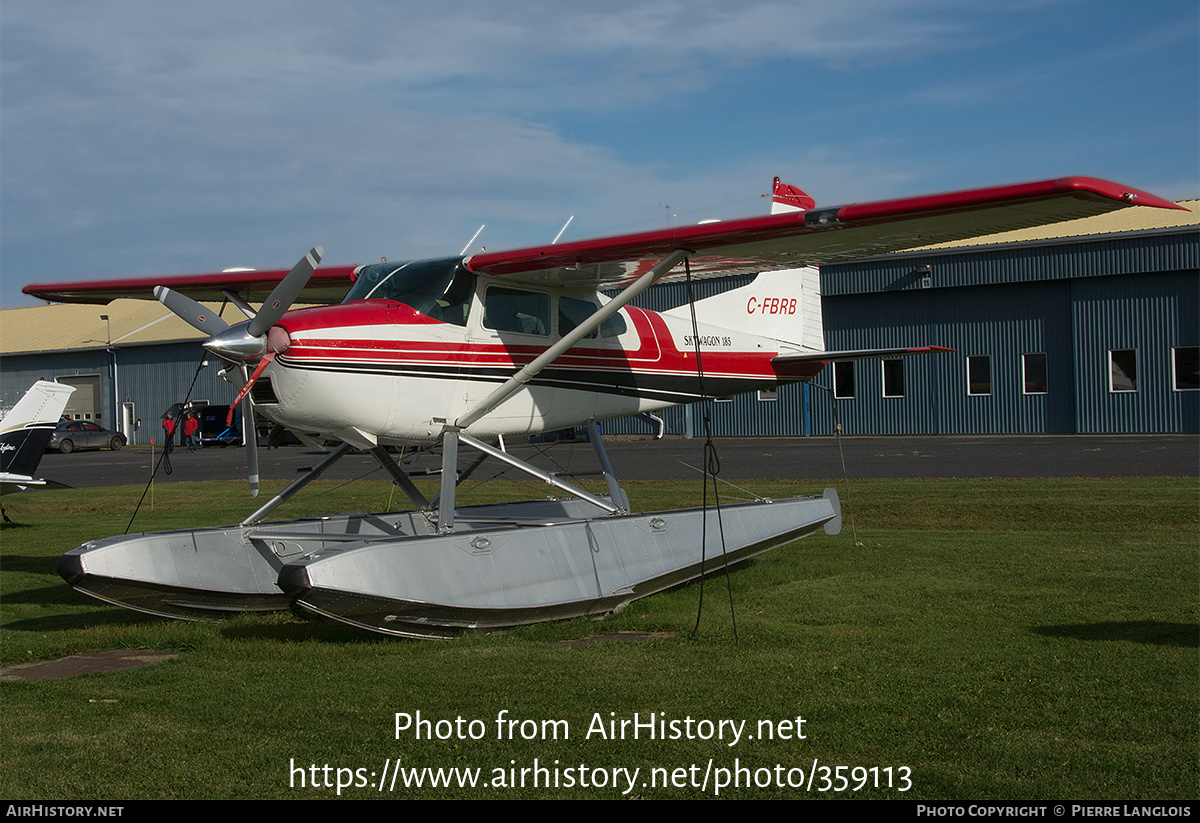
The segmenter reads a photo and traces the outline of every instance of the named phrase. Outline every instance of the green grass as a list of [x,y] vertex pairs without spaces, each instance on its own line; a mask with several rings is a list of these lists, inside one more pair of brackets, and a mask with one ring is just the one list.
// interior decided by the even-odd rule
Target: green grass
[[[334,797],[335,788],[292,787],[289,766],[326,766],[380,772],[389,757],[415,767],[479,767],[487,781],[496,769],[543,766],[640,769],[639,785],[653,768],[751,768],[853,767],[909,768],[912,787],[817,792],[785,787],[725,788],[720,797],[902,797],[912,799],[1194,799],[1200,789],[1200,699],[1197,492],[1196,480],[856,481],[849,489],[858,535],[815,536],[743,564],[730,576],[738,639],[734,639],[725,579],[707,581],[698,638],[690,639],[701,588],[695,584],[641,601],[601,621],[572,621],[441,643],[396,641],[289,614],[211,624],[171,622],[134,614],[75,594],[53,572],[58,554],[87,540],[123,532],[142,489],[114,488],[9,496],[5,506],[20,525],[0,531],[0,657],[5,665],[97,650],[146,648],[180,651],[179,658],[140,669],[59,680],[0,683],[0,796],[16,799]],[[805,718],[803,740],[608,740],[584,736],[594,717],[624,719],[651,714],[669,719],[744,720],[751,735],[761,722]],[[135,522],[134,532],[235,522],[256,508],[237,483],[163,485]],[[620,788],[565,786],[560,787],[394,789],[383,797],[620,797]],[[317,485],[317,497],[285,513],[387,509],[391,489],[382,483]],[[395,713],[417,713],[427,719],[483,721],[487,739],[418,740],[395,732]],[[495,718],[502,710],[515,719],[567,721],[571,739],[496,740]],[[699,484],[629,484],[639,511],[696,504]],[[513,483],[471,488],[472,502],[544,495],[545,486]],[[666,633],[648,642],[562,646],[558,641],[623,630]],[[713,797],[712,776],[707,787],[638,785],[634,794],[650,798]],[[822,483],[765,481],[739,484],[769,496],[820,490]],[[379,797],[374,788],[351,787],[342,797]]]

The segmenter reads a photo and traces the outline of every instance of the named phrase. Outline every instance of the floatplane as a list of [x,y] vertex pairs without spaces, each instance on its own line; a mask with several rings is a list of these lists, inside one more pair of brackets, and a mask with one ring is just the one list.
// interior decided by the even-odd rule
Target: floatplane
[[[375,632],[408,637],[437,637],[611,611],[621,605],[816,532],[841,528],[837,492],[722,507],[723,554],[704,542],[704,509],[633,513],[600,440],[600,421],[812,378],[831,360],[937,352],[932,346],[898,350],[826,351],[823,346],[818,265],[1135,207],[1179,208],[1150,194],[1094,178],[1071,178],[829,208],[776,178],[771,214],[611,237],[429,260],[318,268],[323,252],[315,247],[291,271],[246,271],[28,286],[24,292],[50,300],[104,303],[118,297],[157,299],[208,337],[203,347],[220,359],[242,405],[251,485],[258,490],[254,413],[285,427],[311,446],[338,443],[312,468],[238,525],[96,539],[61,556],[58,571],[77,590],[111,603],[161,616],[192,619],[296,607]],[[414,506],[408,511],[267,521],[268,514],[353,449],[369,451]],[[504,439],[581,426],[587,430],[608,492],[598,495],[506,451]],[[457,485],[485,459],[497,460],[557,488],[561,498],[483,506],[456,506]],[[634,307],[630,302],[654,283],[755,273],[749,284],[662,314]],[[428,498],[387,449],[393,445],[441,450],[438,493]],[[231,303],[249,318],[232,325],[199,301]],[[317,306],[289,310],[300,295]],[[474,457],[460,470],[459,453]]]

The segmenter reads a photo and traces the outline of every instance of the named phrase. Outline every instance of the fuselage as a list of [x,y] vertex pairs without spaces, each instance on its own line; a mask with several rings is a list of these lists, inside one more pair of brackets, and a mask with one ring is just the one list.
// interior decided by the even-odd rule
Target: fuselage
[[[340,305],[294,310],[276,324],[288,333],[289,343],[264,372],[251,393],[258,412],[298,432],[339,439],[364,447],[377,444],[428,444],[507,379],[601,307],[604,298],[592,292],[506,283],[503,278],[476,277],[460,269],[441,300],[430,300],[427,293],[412,298],[400,289],[364,288]],[[776,340],[711,325],[692,326],[691,321],[627,306],[530,380],[525,387],[465,430],[481,440],[579,426],[589,419],[604,420],[808,378],[820,370],[820,363],[783,367],[771,361],[782,349]],[[701,354],[703,382],[697,372],[697,345]]]

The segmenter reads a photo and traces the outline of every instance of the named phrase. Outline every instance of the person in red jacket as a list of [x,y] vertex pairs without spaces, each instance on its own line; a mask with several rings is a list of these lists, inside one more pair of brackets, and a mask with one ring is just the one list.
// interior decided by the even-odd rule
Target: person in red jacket
[[196,417],[193,413],[186,413],[183,428],[184,442],[188,452],[196,452],[199,446],[197,434],[199,429],[199,423]]
[[171,412],[167,412],[162,421],[162,426],[164,433],[164,451],[169,453],[173,451],[174,434],[176,426],[176,422]]

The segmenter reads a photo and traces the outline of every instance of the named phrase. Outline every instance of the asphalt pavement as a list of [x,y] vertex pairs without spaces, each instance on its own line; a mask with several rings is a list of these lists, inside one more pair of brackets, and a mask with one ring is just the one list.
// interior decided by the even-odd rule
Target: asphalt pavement
[[[728,480],[763,478],[811,479],[1041,477],[1200,477],[1200,437],[1193,435],[943,436],[760,438],[715,438],[721,477]],[[215,447],[192,453],[177,448],[170,458],[170,474],[166,473],[160,451],[147,448],[46,454],[37,475],[76,487],[146,484],[157,464],[156,483],[244,479],[246,472],[243,449]],[[621,480],[691,479],[699,477],[704,458],[702,439],[605,441],[612,464]],[[591,444],[582,440],[549,444],[510,444],[510,451],[542,468],[564,474],[593,471],[597,465]],[[323,453],[304,446],[286,446],[273,450],[259,448],[260,477],[272,480],[290,480],[321,459]],[[369,454],[349,454],[335,465],[324,477],[342,479],[387,477]],[[425,454],[405,464],[418,470],[438,468],[438,458]],[[476,475],[485,478],[499,470],[488,463]]]

